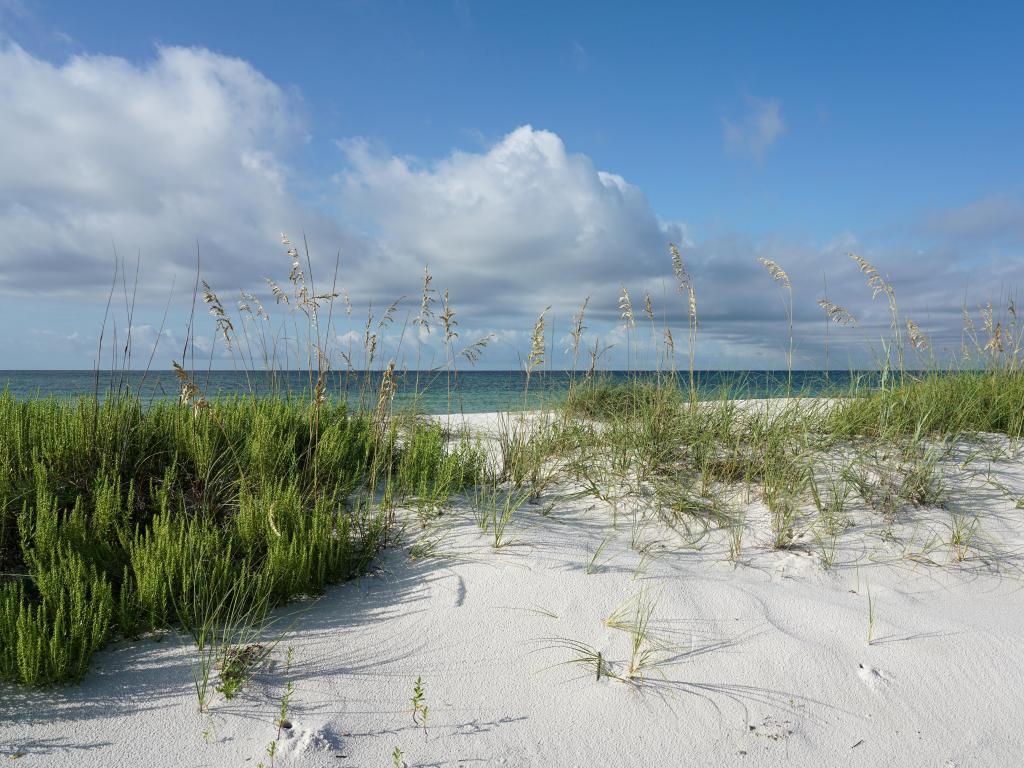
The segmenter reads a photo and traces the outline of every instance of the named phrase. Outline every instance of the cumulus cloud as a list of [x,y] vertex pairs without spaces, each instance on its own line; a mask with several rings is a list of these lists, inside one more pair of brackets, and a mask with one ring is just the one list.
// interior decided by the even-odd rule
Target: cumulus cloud
[[372,276],[397,291],[396,276],[429,264],[442,285],[449,286],[459,299],[494,316],[521,317],[550,304],[561,309],[628,276],[647,280],[666,272],[668,241],[685,238],[683,226],[658,220],[642,192],[619,176],[597,170],[587,156],[568,153],[561,139],[553,133],[523,125],[481,153],[456,152],[430,165],[376,151],[365,141],[342,142],[349,168],[341,178],[343,209],[369,223],[393,269]]
[[752,96],[745,97],[746,109],[743,115],[734,119],[722,117],[723,137],[726,150],[735,154],[751,156],[760,162],[766,153],[786,131],[786,124],[781,115],[781,105],[777,98],[759,98]]
[[55,66],[12,44],[0,47],[0,99],[5,112],[0,131],[0,291],[17,292],[31,286],[42,293],[91,291],[109,282],[112,244],[128,255],[142,252],[149,282],[163,286],[175,268],[194,266],[197,239],[212,278],[237,274],[243,267],[260,272],[274,255],[274,234],[291,222],[334,235],[337,228],[297,203],[287,190],[289,171],[278,157],[304,136],[296,123],[296,99],[242,61],[200,49],[159,48],[154,61],[140,67],[110,56],[77,56]]

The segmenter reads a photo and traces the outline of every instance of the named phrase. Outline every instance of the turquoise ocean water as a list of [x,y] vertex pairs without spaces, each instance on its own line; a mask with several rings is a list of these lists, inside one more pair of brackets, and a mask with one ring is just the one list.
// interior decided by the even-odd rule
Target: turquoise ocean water
[[[533,372],[528,399],[524,397],[525,374],[521,371],[486,371],[470,370],[451,378],[444,372],[410,371],[397,374],[396,407],[410,405],[416,398],[418,410],[424,413],[444,413],[450,411],[481,412],[532,407],[563,400],[573,374],[566,372]],[[144,402],[178,397],[179,384],[172,371],[99,372],[87,370],[0,370],[0,384],[16,398],[45,397],[70,398],[127,389],[140,394]],[[299,395],[311,389],[307,372],[249,373],[230,371],[200,371],[194,378],[208,396],[254,393],[261,396],[289,393]],[[717,397],[723,390],[732,398],[774,397],[787,395],[787,371],[698,371],[698,388],[702,398]],[[855,378],[869,383],[878,376],[877,372],[823,371],[794,371],[792,390],[807,395],[818,395],[848,387]],[[333,398],[345,397],[353,406],[358,405],[362,391],[365,405],[374,406],[381,375],[379,371],[367,373],[329,373],[328,390]],[[631,377],[656,377],[655,372],[602,371],[598,375],[614,382],[625,382]],[[681,383],[688,383],[688,374],[679,374]],[[582,373],[575,373],[576,380],[582,380]]]

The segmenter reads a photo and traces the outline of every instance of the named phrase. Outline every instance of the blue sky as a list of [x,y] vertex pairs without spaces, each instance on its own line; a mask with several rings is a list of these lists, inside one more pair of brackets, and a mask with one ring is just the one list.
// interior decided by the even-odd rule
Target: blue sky
[[[184,198],[209,195],[242,225],[317,233],[317,246],[331,255],[340,247],[355,265],[352,295],[381,302],[373,286],[416,294],[414,266],[430,260],[437,286],[458,285],[472,331],[499,333],[491,366],[513,365],[521,339],[546,301],[567,327],[570,304],[595,291],[595,332],[613,338],[619,282],[657,295],[655,259],[671,277],[665,253],[645,253],[673,236],[684,241],[697,287],[707,298],[705,364],[762,367],[782,364],[778,299],[753,263],[757,255],[776,258],[793,276],[804,366],[820,365],[816,301],[825,275],[864,316],[865,330],[846,353],[851,361],[883,315],[857,287],[853,266],[837,260],[850,248],[870,258],[892,279],[906,306],[939,338],[955,339],[960,306],[992,299],[1024,278],[1024,111],[1019,94],[1024,58],[1016,49],[1024,11],[1015,4],[754,4],[458,2],[416,3],[59,3],[0,0],[0,34],[9,76],[40,83],[31,91],[0,87],[12,117],[45,114],[72,124],[51,137],[104,169],[119,155],[117,127],[107,141],[77,127],[121,109],[122,102],[165,101],[161,127],[142,123],[131,135],[156,131],[115,186],[138,188],[122,203],[109,196],[96,211],[82,193],[66,206],[36,205],[83,188],[80,177],[32,173],[31,159],[47,164],[46,126],[27,139],[15,133],[0,151],[41,182],[8,184],[4,258],[22,262],[0,285],[7,298],[0,317],[23,332],[3,340],[7,367],[88,367],[97,298],[79,281],[62,281],[59,276],[98,268],[111,254],[76,251],[67,242],[116,242],[122,252],[143,253],[142,283],[157,294],[172,272],[188,284],[186,244],[210,240],[216,223],[179,205],[143,225],[133,215],[118,228],[118,213],[167,188]],[[219,160],[239,148],[247,168],[255,157],[274,169],[275,189],[252,200],[189,178],[219,171]],[[88,89],[134,72],[121,101],[68,99],[81,84],[58,74],[77,58],[91,62]],[[28,208],[41,232],[48,216],[75,222],[62,242],[18,245],[17,223]],[[223,290],[246,286],[246,257],[212,246],[210,268]],[[582,255],[559,247],[597,228],[613,246],[592,253],[593,281],[571,279]],[[244,98],[236,116],[204,133],[202,108],[260,89],[257,108]],[[196,134],[193,157],[162,162],[157,128]],[[556,211],[564,198],[575,222],[564,230],[528,231],[539,220],[531,205]],[[500,273],[512,262],[552,290],[535,299]],[[635,196],[609,204],[598,171],[621,177]],[[517,242],[496,226],[493,254],[472,226],[510,219]],[[219,88],[212,99],[189,100],[191,76]],[[138,316],[151,325],[163,304],[147,292]],[[62,311],[40,311],[39,295],[61,296]],[[496,290],[509,299],[495,316],[483,295]],[[24,262],[27,245],[40,250],[35,273]],[[560,176],[562,157],[586,161]],[[167,51],[181,51],[189,62],[168,63]],[[491,186],[497,172],[519,184]],[[226,74],[232,62],[245,64],[245,74]],[[408,287],[395,281],[395,271],[410,272]],[[264,222],[276,203],[282,222]],[[239,251],[260,247],[238,235]],[[448,206],[424,215],[439,198]]]

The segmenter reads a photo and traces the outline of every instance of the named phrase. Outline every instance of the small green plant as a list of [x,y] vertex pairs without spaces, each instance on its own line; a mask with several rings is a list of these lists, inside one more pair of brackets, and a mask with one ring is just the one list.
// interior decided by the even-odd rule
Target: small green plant
[[395,746],[391,754],[391,762],[393,768],[407,768],[407,764],[404,760],[404,755],[399,746]]
[[735,567],[739,564],[742,556],[743,542],[746,529],[746,522],[743,514],[736,514],[727,524],[726,530],[728,547],[728,559]]
[[974,541],[978,525],[977,518],[961,514],[952,514],[949,526],[950,533],[949,546],[952,553],[957,562],[962,562],[967,559],[969,551]]
[[429,709],[425,699],[425,690],[424,690],[421,677],[418,676],[414,684],[412,700],[412,717],[414,724],[422,728],[426,736]]
[[829,532],[829,526],[827,524],[822,526],[823,529],[814,528],[814,536],[818,549],[819,561],[823,568],[827,570],[834,565],[837,554],[838,536],[837,532]]
[[846,514],[847,503],[852,490],[849,482],[840,476],[829,475],[824,488],[814,475],[810,472],[809,483],[813,500],[819,514],[818,524],[821,530],[830,537],[834,537],[848,525],[848,520]]
[[875,603],[870,589],[870,585],[868,583],[867,588],[868,614],[868,620],[867,641],[868,645],[872,645],[873,643],[875,623]]
[[626,632],[630,639],[630,656],[626,676],[630,680],[642,680],[645,672],[655,664],[661,646],[652,635],[650,624],[656,605],[657,600],[645,589],[641,589],[638,593],[619,606],[605,621],[606,626]]
[[602,652],[584,642],[566,638],[557,637],[548,639],[549,644],[546,648],[555,648],[567,650],[572,654],[570,659],[560,663],[575,665],[583,667],[599,681],[603,677],[619,680],[623,679],[615,673],[613,665],[603,656]]
[[290,680],[286,685],[279,706],[278,713],[275,719],[275,723],[277,730],[275,737],[268,745],[266,749],[266,753],[269,759],[269,764],[260,763],[258,768],[274,768],[279,744],[283,731],[291,729],[292,725],[288,718],[288,713],[291,699],[294,693],[294,684]]
[[610,534],[603,539],[589,560],[585,569],[586,574],[591,575],[599,572],[604,563],[599,562],[599,557],[613,537]]
[[278,727],[277,738],[279,740],[283,729],[287,729],[291,728],[291,724],[287,717],[291,700],[294,694],[294,683],[290,680],[286,685],[281,699],[277,717],[275,722]]
[[219,674],[220,682],[215,688],[227,701],[235,698],[249,679],[252,671],[266,655],[266,647],[260,643],[252,643],[242,647],[232,647],[225,652]]
[[475,491],[474,512],[478,526],[485,533],[490,531],[493,549],[497,550],[509,545],[510,541],[506,535],[513,516],[528,500],[529,492],[521,489],[509,488],[502,488],[493,480],[483,480]]

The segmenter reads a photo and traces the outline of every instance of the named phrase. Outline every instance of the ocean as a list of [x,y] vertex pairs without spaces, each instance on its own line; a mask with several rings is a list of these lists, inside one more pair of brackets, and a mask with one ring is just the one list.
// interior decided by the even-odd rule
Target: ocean
[[[555,404],[563,399],[574,376],[578,382],[584,374],[559,371],[534,371],[528,395],[524,397],[525,372],[517,370],[494,371],[468,370],[449,377],[446,371],[405,371],[396,374],[395,406],[402,407],[415,403],[418,411],[429,414],[452,412],[483,412],[529,408]],[[173,371],[100,372],[99,378],[93,370],[0,370],[0,384],[16,399],[51,397],[67,399],[121,390],[139,394],[144,403],[178,397],[179,383]],[[213,370],[197,372],[194,379],[208,397],[255,393],[259,396],[290,393],[298,396],[312,389],[308,372],[300,371],[269,373]],[[777,397],[787,395],[787,372],[778,370],[734,371],[710,370],[695,373],[700,398],[719,397],[723,391],[731,398]],[[856,380],[869,384],[878,380],[878,371],[811,371],[793,371],[792,391],[815,396],[848,387]],[[375,405],[381,372],[330,372],[328,380],[328,396],[346,399],[352,406]],[[613,382],[627,382],[631,377],[656,378],[657,372],[599,371],[597,375]],[[680,383],[688,384],[688,372],[679,373]]]

